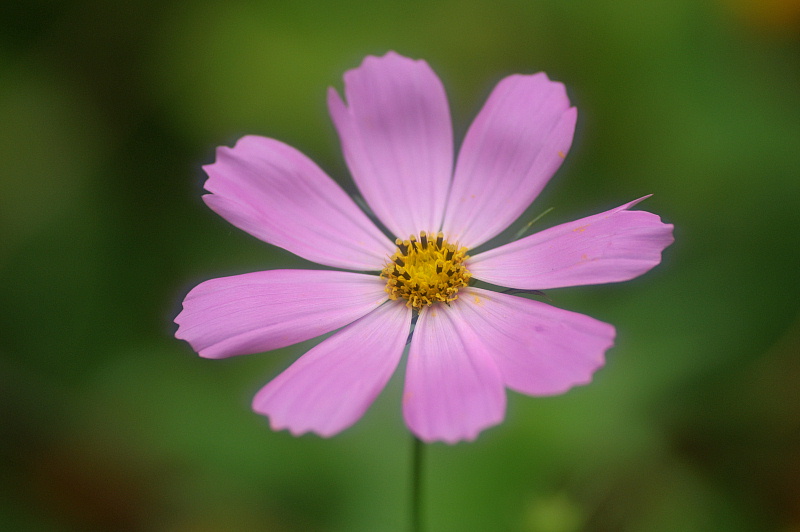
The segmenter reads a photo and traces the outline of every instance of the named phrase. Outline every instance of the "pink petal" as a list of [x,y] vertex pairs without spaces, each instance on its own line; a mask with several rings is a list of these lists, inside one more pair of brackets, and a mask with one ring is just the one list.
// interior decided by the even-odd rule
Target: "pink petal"
[[386,300],[385,281],[376,276],[349,272],[298,270],[272,270],[214,279],[202,283],[189,292],[184,301],[182,311],[174,320],[180,325],[175,337],[188,341],[201,356],[208,358],[222,358],[235,355],[268,351],[313,338],[348,324],[375,309]]
[[253,410],[270,417],[273,430],[288,429],[292,434],[297,435],[310,431],[325,437],[331,436],[349,427],[360,418],[384,387],[394,371],[402,354],[410,327],[411,310],[395,302],[390,302],[351,324],[313,348],[262,389],[253,399]]
[[477,255],[469,259],[468,268],[476,279],[503,286],[522,289],[542,289],[625,281],[641,275],[660,263],[662,250],[673,242],[672,225],[662,223],[657,215],[644,211],[626,210],[645,198],[641,198],[623,206],[569,223],[559,225],[511,243]]
[[550,81],[544,73],[532,75],[513,75],[502,80],[496,87],[468,131],[458,157],[452,188],[442,229],[450,240],[470,248],[478,246],[498,234],[522,214],[560,166],[571,145],[577,114],[576,108],[571,108],[564,86],[560,83]]
[[409,353],[403,402],[406,423],[415,435],[426,442],[441,441],[452,443],[462,440],[473,440],[481,430],[501,422],[504,416],[506,400],[501,374],[492,356],[483,346],[473,329],[466,327],[458,303],[449,307],[440,305],[426,308],[421,312],[413,335]]
[[502,373],[505,385],[516,391],[531,395],[549,395],[563,393],[574,386],[589,383],[594,372],[604,364],[604,354],[613,344],[615,333],[614,327],[584,315],[564,310],[533,300],[475,288],[468,288],[461,291],[453,307],[458,307],[461,321],[470,328],[492,354]]
[[453,155],[452,129],[448,104],[443,86],[426,62],[408,59],[392,52],[382,57],[367,57],[360,66],[344,75],[347,105],[333,88],[328,91],[328,107],[340,138],[345,158],[354,180],[364,198],[376,215],[395,236],[406,238],[421,231],[436,232],[440,227],[452,173]]
[[211,194],[203,197],[209,207],[237,227],[268,243],[279,246],[306,259],[333,267],[361,270],[380,270],[387,256],[393,252],[394,246],[355,204],[351,198],[312,161],[294,148],[272,139],[255,136],[247,136],[240,139],[233,148],[218,147],[216,162],[203,167],[209,177],[204,186]]

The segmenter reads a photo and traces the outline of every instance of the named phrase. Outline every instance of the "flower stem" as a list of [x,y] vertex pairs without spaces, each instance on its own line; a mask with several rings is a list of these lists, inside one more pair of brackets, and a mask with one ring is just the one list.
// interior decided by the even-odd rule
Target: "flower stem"
[[419,438],[413,437],[412,462],[411,500],[411,532],[422,532],[421,521],[421,487],[422,465],[424,448],[424,444]]

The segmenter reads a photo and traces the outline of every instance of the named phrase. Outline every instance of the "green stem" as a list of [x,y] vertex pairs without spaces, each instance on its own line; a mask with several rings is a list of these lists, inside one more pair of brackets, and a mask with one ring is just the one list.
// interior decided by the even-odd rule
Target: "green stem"
[[424,443],[416,437],[413,438],[412,464],[411,501],[411,532],[422,532],[421,519],[421,484]]

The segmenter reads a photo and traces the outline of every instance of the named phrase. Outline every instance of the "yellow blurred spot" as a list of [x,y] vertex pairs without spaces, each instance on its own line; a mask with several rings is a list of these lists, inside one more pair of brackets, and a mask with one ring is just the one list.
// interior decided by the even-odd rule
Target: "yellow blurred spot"
[[528,501],[524,513],[522,530],[526,532],[578,532],[583,529],[586,521],[586,512],[579,504],[566,493],[555,493],[548,496],[535,497]]
[[796,33],[800,28],[800,0],[719,0],[725,8],[750,27],[768,33],[785,34],[796,37]]

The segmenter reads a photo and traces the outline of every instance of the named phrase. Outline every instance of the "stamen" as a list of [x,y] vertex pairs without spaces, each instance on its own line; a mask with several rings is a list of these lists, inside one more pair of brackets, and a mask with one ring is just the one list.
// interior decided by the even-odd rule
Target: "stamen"
[[467,258],[467,249],[446,241],[442,232],[437,233],[435,240],[430,240],[427,232],[420,232],[419,235],[412,235],[406,240],[396,239],[397,250],[381,272],[381,276],[387,280],[386,290],[391,300],[405,299],[408,306],[417,310],[437,302],[448,304],[458,298],[458,289],[467,285],[471,276],[464,264]]

